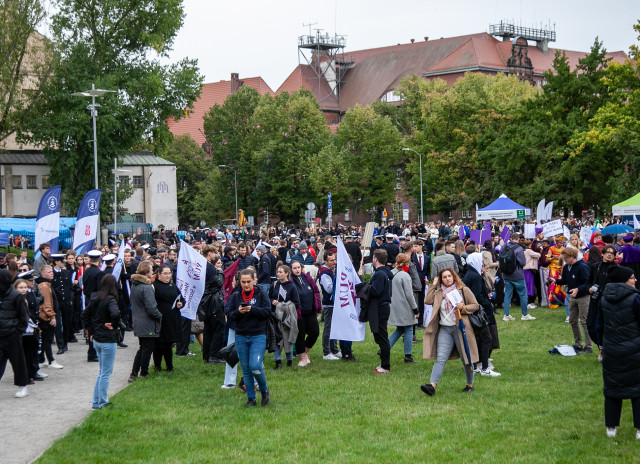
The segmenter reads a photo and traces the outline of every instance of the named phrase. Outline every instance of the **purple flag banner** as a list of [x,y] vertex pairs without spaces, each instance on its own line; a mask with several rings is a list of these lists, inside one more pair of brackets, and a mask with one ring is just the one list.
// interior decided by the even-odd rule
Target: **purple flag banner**
[[486,221],[485,220],[483,229],[486,230],[490,230],[491,228],[491,223],[490,221]]
[[459,228],[458,233],[459,231],[459,236],[460,240],[463,240],[465,236],[465,232],[464,227],[462,224]]
[[475,229],[470,231],[470,240],[474,241],[476,245],[483,245],[486,240],[490,240],[491,238],[491,232],[492,231],[483,229],[484,230]]
[[509,240],[511,232],[510,232],[509,228],[505,225],[502,231],[501,236],[502,240],[506,243]]

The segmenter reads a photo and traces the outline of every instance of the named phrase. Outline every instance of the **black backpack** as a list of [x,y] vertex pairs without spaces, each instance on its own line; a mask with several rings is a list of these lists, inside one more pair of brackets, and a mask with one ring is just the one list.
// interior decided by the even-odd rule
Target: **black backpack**
[[516,271],[517,265],[515,254],[515,247],[508,247],[505,245],[499,254],[498,258],[499,268],[503,274],[509,275],[514,273]]

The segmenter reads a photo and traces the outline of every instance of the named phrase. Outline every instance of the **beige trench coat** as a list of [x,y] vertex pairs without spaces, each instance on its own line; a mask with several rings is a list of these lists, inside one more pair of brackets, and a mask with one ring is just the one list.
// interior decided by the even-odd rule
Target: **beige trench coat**
[[[443,293],[439,285],[430,285],[425,298],[425,303],[433,306],[431,317],[426,327],[423,338],[423,358],[435,360],[437,353],[437,343],[440,326],[440,309],[443,297]],[[474,332],[467,315],[476,312],[479,308],[477,301],[470,289],[463,285],[457,288],[463,296],[466,302],[465,307],[461,310],[462,318],[466,328],[466,334],[472,362],[475,363],[479,362],[478,350]],[[460,355],[454,345],[454,348],[449,359],[458,359]],[[458,334],[461,346],[463,346],[462,334],[458,329]],[[465,360],[465,364],[470,364],[468,359],[466,359],[466,353],[462,353]]]

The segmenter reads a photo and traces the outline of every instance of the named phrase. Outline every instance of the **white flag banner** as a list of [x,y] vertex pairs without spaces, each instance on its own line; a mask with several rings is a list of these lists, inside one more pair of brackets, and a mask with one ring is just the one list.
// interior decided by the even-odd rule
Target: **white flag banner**
[[[121,272],[123,268],[124,256],[125,248],[126,247],[121,244],[115,265],[112,274],[115,278],[117,282],[118,281],[120,277]],[[125,270],[125,275],[126,273],[126,268]]]
[[180,310],[183,317],[191,320],[195,320],[198,306],[202,298],[205,287],[206,269],[207,261],[205,257],[182,240],[181,241],[176,274],[176,284],[182,295],[185,301],[184,305]]
[[251,254],[251,256],[258,260],[260,259],[257,253],[257,247],[263,244],[261,239],[256,246]]
[[331,339],[347,341],[363,341],[365,337],[366,324],[359,322],[360,306],[360,301],[356,294],[356,284],[361,282],[341,239],[337,238],[337,255],[336,278],[334,293],[335,294],[330,335]]
[[581,228],[580,233],[580,238],[582,241],[584,246],[588,246],[590,245],[590,241],[593,231],[589,228],[585,226]]
[[545,219],[546,221],[550,221],[552,217],[553,208],[553,204],[554,202],[552,201],[545,206]]
[[538,204],[537,209],[536,207],[537,224],[540,225],[541,221],[545,220],[546,217],[545,212],[545,199],[542,199]]
[[640,229],[640,222],[636,217],[636,215],[633,216],[634,226],[633,225],[635,231]]

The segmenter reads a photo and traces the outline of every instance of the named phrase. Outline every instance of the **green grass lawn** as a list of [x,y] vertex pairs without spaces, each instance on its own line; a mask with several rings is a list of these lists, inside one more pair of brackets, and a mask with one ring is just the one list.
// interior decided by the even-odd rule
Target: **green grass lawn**
[[370,462],[393,463],[590,463],[594,462],[637,463],[640,459],[640,443],[635,440],[629,401],[624,402],[622,421],[617,438],[609,439],[605,436],[601,370],[596,354],[568,358],[547,354],[554,344],[572,343],[570,326],[564,322],[564,310],[535,309],[536,321],[499,322],[501,349],[493,353],[494,363],[502,378],[476,377],[475,394],[460,393],[465,384],[460,360],[450,361],[434,397],[427,397],[418,387],[428,379],[433,362],[422,359],[422,343],[413,345],[418,364],[404,365],[401,339],[392,350],[392,374],[376,375],[371,371],[378,365],[377,348],[369,332],[365,342],[354,344],[354,352],[363,362],[322,361],[320,339],[311,353],[312,364],[304,369],[295,367],[274,372],[272,355],[266,355],[266,373],[272,401],[268,407],[243,408],[246,398],[240,390],[222,390],[224,365],[204,365],[199,357],[177,358],[175,374],[159,373],[135,382],[112,398],[114,407],[95,411],[80,425],[56,443],[36,462],[43,463],[113,463],[136,462],[171,463],[247,462],[264,463],[361,463]]

